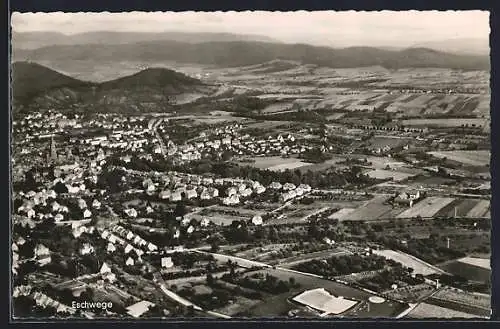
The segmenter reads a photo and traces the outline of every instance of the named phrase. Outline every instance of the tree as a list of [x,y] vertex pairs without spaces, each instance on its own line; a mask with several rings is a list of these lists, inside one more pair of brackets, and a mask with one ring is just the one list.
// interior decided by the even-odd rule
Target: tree
[[211,273],[207,273],[206,280],[208,286],[212,286],[214,284],[215,280],[212,274]]

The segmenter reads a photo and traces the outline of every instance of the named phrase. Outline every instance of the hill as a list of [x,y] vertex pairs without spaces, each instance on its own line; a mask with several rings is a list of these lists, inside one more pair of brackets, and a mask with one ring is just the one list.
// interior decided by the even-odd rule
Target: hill
[[487,38],[482,39],[476,38],[454,38],[456,39],[441,40],[439,41],[427,42],[414,45],[414,47],[420,47],[431,48],[435,50],[440,51],[458,54],[479,55],[484,56],[488,56],[490,52],[489,41]]
[[23,62],[17,62],[12,65],[12,96],[17,100],[32,97],[38,94],[59,88],[76,88],[89,87],[91,83],[86,82],[75,79],[35,63]]
[[271,38],[265,36],[227,33],[207,33],[171,32],[145,33],[147,32],[123,32],[101,31],[97,31],[68,35],[56,32],[12,32],[12,43],[14,50],[23,49],[33,49],[55,45],[71,45],[102,44],[106,45],[115,44],[123,44],[156,41],[173,41],[191,43],[214,42],[247,41],[274,42],[279,42]]
[[175,104],[175,97],[201,97],[212,92],[211,87],[204,84],[199,80],[171,70],[162,68],[150,68],[129,76],[101,83],[91,83],[78,80],[67,76],[38,64],[22,62],[15,62],[13,66],[12,84],[15,107],[26,109],[44,109],[51,108],[65,110],[72,109],[94,111],[139,112],[160,112],[170,110]]
[[156,62],[168,60],[184,63],[210,64],[225,67],[233,67],[254,65],[278,59],[285,60],[297,61],[303,64],[313,64],[321,66],[336,68],[347,68],[373,66],[382,66],[388,68],[425,67],[434,67],[473,70],[489,70],[489,56],[460,55],[441,52],[425,48],[414,48],[398,51],[367,47],[354,47],[338,49],[300,44],[290,44],[244,41],[191,43],[172,41],[146,42],[119,45],[105,44],[63,46],[53,46],[30,50],[15,51],[14,57],[33,60],[71,60],[120,61]]

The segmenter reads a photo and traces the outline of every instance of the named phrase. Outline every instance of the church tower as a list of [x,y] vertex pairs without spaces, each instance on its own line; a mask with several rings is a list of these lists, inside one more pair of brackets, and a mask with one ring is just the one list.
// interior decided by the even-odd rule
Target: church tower
[[58,158],[57,153],[57,151],[55,141],[53,136],[52,135],[51,140],[49,154],[48,160],[49,164],[56,162]]

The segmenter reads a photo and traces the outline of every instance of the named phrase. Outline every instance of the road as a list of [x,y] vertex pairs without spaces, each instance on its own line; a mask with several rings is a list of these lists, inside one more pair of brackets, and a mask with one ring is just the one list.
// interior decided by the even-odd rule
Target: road
[[226,319],[232,318],[229,316],[212,311],[207,311],[198,306],[186,299],[178,295],[172,291],[168,289],[166,283],[159,272],[155,272],[153,275],[153,281],[159,286],[162,291],[166,296],[184,306],[189,307],[193,307],[194,310],[201,311],[213,316]]

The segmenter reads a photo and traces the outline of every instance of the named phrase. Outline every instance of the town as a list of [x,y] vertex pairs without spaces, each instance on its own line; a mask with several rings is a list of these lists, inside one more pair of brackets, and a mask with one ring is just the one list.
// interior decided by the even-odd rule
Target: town
[[[490,318],[491,274],[490,74],[483,66],[484,58],[416,48],[405,50],[376,50],[377,57],[364,59],[374,48],[338,49],[264,42],[255,44],[263,61],[246,64],[245,51],[236,59],[219,51],[212,43],[184,44],[180,42],[167,47],[140,47],[141,56],[153,56],[161,48],[161,55],[190,54],[185,62],[149,61],[147,65],[134,63],[136,44],[62,44],[33,50],[20,45],[14,53],[12,117],[11,278],[12,310],[14,319],[195,319],[281,318],[310,319],[379,318],[408,319],[439,318]],[[293,48],[302,60],[276,58],[268,62],[266,55]],[[221,49],[246,49],[227,41],[217,41]],[[86,46],[95,58],[80,59]],[[187,50],[199,46],[201,60]],[[104,61],[103,48],[116,59]]]

